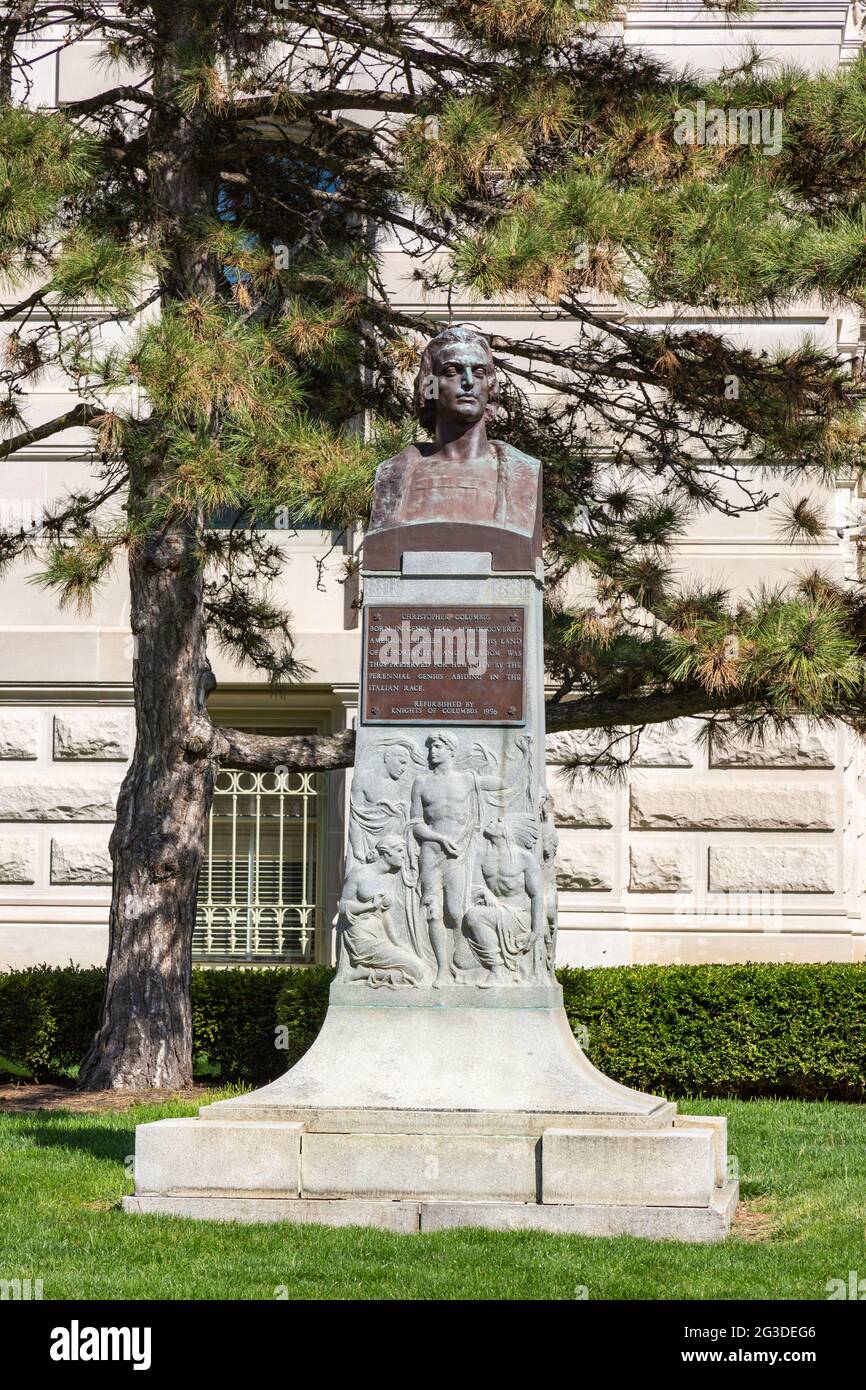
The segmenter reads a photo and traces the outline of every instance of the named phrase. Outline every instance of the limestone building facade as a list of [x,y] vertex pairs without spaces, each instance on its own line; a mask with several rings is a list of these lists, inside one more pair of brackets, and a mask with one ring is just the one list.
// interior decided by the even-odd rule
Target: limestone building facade
[[[802,729],[756,746],[695,741],[695,723],[643,732],[628,779],[618,784],[567,777],[561,765],[577,745],[573,735],[548,737],[550,780],[559,832],[560,963],[864,959],[863,751],[845,729]],[[111,872],[107,846],[116,794],[134,739],[130,681],[132,648],[124,574],[105,585],[86,619],[63,610],[19,568],[0,583],[0,966],[104,962]],[[221,773],[199,894],[196,958],[212,964],[328,961],[341,872],[350,774],[291,776],[286,783],[227,769]],[[337,731],[357,716],[358,622],[345,564],[360,540],[312,530],[281,534],[301,659],[313,672],[306,683],[279,701],[215,651],[211,657],[220,686],[210,705],[216,720],[251,729]],[[814,69],[849,61],[862,42],[860,5],[839,0],[761,0],[750,17],[732,21],[680,0],[638,0],[619,25],[624,40],[706,71],[731,64],[753,40],[761,51]],[[844,486],[825,500],[832,523],[827,543],[796,550],[778,537],[769,513],[727,524],[720,516],[702,519],[680,550],[677,565],[745,588],[819,566],[842,575],[850,570],[861,499]],[[29,516],[86,472],[87,435],[68,432],[59,440],[33,446],[0,466],[0,504],[4,519]],[[701,319],[700,323],[761,345],[798,341],[805,333],[843,353],[861,352],[865,332],[857,316],[807,303],[774,318]],[[31,101],[53,106],[109,85],[92,43],[56,51],[35,66]],[[530,331],[532,313],[510,304],[451,302],[453,319],[516,334]],[[385,271],[398,303],[419,310],[404,251],[396,241],[384,248]],[[47,420],[64,408],[63,386],[47,377],[28,401],[28,421]],[[432,318],[446,317],[446,307],[426,298],[419,307]],[[548,336],[568,333],[568,324],[547,323]]]

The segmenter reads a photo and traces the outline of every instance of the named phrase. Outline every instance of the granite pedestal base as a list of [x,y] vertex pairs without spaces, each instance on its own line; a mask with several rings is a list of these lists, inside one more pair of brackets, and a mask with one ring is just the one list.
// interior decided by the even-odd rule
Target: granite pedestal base
[[286,1221],[377,1226],[406,1233],[466,1226],[703,1241],[725,1237],[737,1198],[737,1184],[727,1181],[726,1128],[722,1118],[678,1116],[673,1104],[614,1083],[589,1063],[570,1032],[558,985],[477,991],[409,989],[372,991],[362,986],[336,984],[323,1029],[311,1050],[285,1076],[254,1093],[203,1108],[198,1118],[165,1120],[137,1127],[134,1196],[125,1200],[127,1211],[239,1221]]

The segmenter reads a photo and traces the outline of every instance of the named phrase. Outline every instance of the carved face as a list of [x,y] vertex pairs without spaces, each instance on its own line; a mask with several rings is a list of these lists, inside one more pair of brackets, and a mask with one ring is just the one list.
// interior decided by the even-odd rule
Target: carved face
[[427,741],[428,749],[428,760],[431,767],[443,765],[448,765],[453,761],[454,751],[448,742],[441,735],[431,735]]
[[501,843],[507,839],[508,831],[505,821],[501,818],[497,818],[486,825],[483,832],[484,836],[494,844]]
[[399,780],[404,774],[408,765],[408,755],[405,749],[398,747],[386,748],[383,757],[384,767],[389,777],[395,781]]
[[403,842],[395,838],[380,844],[379,851],[381,861],[391,869],[401,868],[404,860],[405,852]]
[[458,341],[447,345],[436,354],[431,385],[438,418],[468,426],[483,420],[489,402],[491,387],[487,357],[480,343]]

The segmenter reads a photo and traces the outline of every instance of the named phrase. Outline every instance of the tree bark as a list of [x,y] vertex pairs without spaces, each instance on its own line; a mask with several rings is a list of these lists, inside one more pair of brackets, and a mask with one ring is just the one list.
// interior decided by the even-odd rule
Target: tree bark
[[564,731],[663,723],[680,718],[728,711],[747,703],[742,692],[713,697],[700,687],[628,697],[614,697],[592,696],[547,703],[545,708],[546,730],[551,733]]
[[194,533],[169,531],[144,545],[131,562],[132,627],[137,643],[133,680],[138,724],[134,758],[122,786],[110,846],[114,871],[106,984],[101,1025],[80,1071],[79,1086],[84,1089],[184,1088],[192,1084],[191,954],[196,905],[196,886],[221,745],[207,719],[206,700],[213,681],[206,655],[201,572]]
[[[130,554],[131,624],[136,644],[133,684],[137,730],[134,758],[122,786],[110,845],[114,872],[106,982],[101,1023],[79,1075],[80,1089],[184,1088],[192,1084],[191,961],[198,877],[220,755],[226,746],[207,718],[207,696],[215,683],[207,659],[202,563],[196,525],[173,523],[132,547]],[[197,110],[184,114],[173,99],[190,34],[205,40],[201,17],[183,0],[153,6],[157,35],[152,112],[148,133],[150,191],[156,210],[154,231],[168,255],[160,280],[162,307],[191,295],[214,296],[217,286],[216,267],[200,257],[186,232],[197,217],[213,211],[216,197],[211,175],[204,174],[209,136],[208,117]],[[172,459],[158,454],[131,470],[129,511],[150,517],[163,481],[171,477]]]
[[251,734],[228,728],[220,728],[218,732],[224,743],[222,761],[236,767],[257,771],[270,771],[280,767],[287,771],[330,771],[351,767],[354,761],[355,733],[353,729],[325,735],[274,736]]

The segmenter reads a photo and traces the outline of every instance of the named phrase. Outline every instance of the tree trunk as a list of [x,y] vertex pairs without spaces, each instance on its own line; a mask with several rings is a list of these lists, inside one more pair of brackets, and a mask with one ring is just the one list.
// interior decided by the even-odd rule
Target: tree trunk
[[213,681],[206,655],[201,576],[193,534],[171,531],[143,546],[131,563],[132,625],[137,647],[133,678],[138,725],[134,757],[119,796],[117,819],[110,843],[114,874],[106,986],[101,1025],[81,1070],[79,1085],[88,1089],[186,1087],[192,1083],[192,1038],[190,992],[192,935],[196,908],[196,887],[221,744],[207,718],[206,700]]

